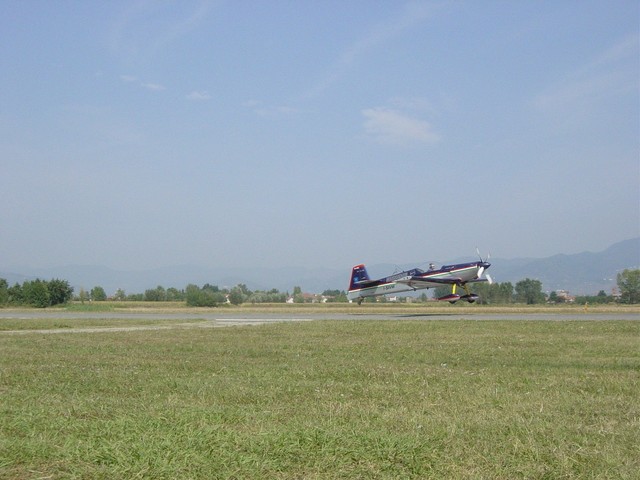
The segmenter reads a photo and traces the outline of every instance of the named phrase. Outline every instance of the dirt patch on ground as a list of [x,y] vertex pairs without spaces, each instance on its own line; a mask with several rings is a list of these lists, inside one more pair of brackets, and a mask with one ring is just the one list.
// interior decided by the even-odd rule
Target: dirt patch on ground
[[297,321],[309,321],[309,319],[294,319],[253,318],[249,319],[218,319],[195,322],[155,325],[141,325],[102,327],[86,327],[64,328],[14,330],[0,331],[0,335],[4,334],[11,335],[42,334],[88,333],[103,333],[126,332],[183,329],[193,329],[198,328],[203,329],[236,326],[244,326],[259,325],[267,323],[273,323]]

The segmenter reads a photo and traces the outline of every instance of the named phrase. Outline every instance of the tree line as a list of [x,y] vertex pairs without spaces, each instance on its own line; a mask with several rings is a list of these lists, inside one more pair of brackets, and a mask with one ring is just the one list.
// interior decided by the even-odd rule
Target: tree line
[[[64,304],[72,300],[84,302],[113,300],[122,301],[185,302],[188,306],[203,307],[213,307],[226,303],[237,305],[245,303],[284,303],[291,299],[296,303],[316,301],[320,298],[327,302],[347,302],[346,292],[339,290],[325,290],[321,295],[311,296],[303,294],[300,287],[294,287],[293,294],[275,289],[250,291],[244,283],[231,288],[222,288],[207,283],[201,287],[191,283],[184,289],[157,287],[138,294],[127,295],[122,289],[118,289],[113,297],[108,297],[102,286],[96,286],[87,291],[82,288],[75,297],[74,290],[66,280],[54,279],[47,281],[39,279],[26,281],[9,286],[7,280],[0,278],[0,305],[30,306],[42,308]],[[565,300],[554,292],[547,296],[542,290],[542,283],[538,280],[528,278],[515,283],[475,283],[473,289],[479,296],[478,304],[502,304],[519,303],[529,304],[560,303]],[[574,303],[583,304],[610,303],[617,302],[628,304],[640,303],[640,269],[627,269],[617,275],[617,284],[620,294],[616,299],[602,291],[593,296],[577,296]],[[434,289],[435,298],[450,294],[450,287],[445,285]],[[416,299],[419,301],[429,301],[426,291]],[[385,297],[374,298],[370,296],[367,301],[385,301]]]
[[0,278],[0,305],[32,306],[42,308],[68,303],[73,298],[73,289],[66,280],[54,279],[46,281],[40,279],[25,281],[21,285],[17,283],[10,287],[6,279]]
[[[510,282],[489,284],[485,283],[474,284],[474,292],[481,296],[477,303],[486,304],[496,304],[519,303],[530,304],[553,303],[563,303],[567,300],[555,292],[546,295],[542,289],[542,283],[538,280],[527,278],[518,282],[513,286]],[[619,302],[625,304],[633,304],[640,303],[640,269],[627,269],[617,274],[617,284],[620,296],[607,295],[603,290],[596,295],[581,295],[575,297],[574,303],[581,304],[598,304]],[[436,296],[443,296],[449,292],[448,287],[440,290],[441,295],[438,295],[438,289],[436,289]]]
[[[542,289],[542,283],[538,280],[527,278],[513,285],[509,282],[501,283],[480,283],[474,284],[473,291],[480,296],[478,303],[483,304],[501,304],[518,303],[523,304],[563,303],[567,300],[553,291],[547,296]],[[607,295],[603,290],[596,295],[583,295],[575,297],[574,303],[581,304],[598,304],[619,302],[625,304],[631,304],[640,303],[640,269],[627,269],[617,274],[617,284],[620,296]],[[449,293],[450,288],[444,286],[436,289],[436,297],[443,296]]]

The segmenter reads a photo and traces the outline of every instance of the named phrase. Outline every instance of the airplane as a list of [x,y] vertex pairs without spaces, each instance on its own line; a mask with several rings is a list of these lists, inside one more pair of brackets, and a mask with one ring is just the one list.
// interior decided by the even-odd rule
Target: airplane
[[[479,261],[459,264],[447,265],[437,268],[431,263],[427,271],[417,268],[404,271],[375,280],[371,280],[364,264],[355,265],[352,269],[350,283],[347,298],[360,304],[366,297],[398,293],[438,287],[444,285],[450,285],[452,289],[451,293],[436,299],[440,301],[447,301],[453,304],[459,300],[465,300],[472,304],[480,297],[470,291],[468,284],[478,282],[487,282],[492,283],[492,279],[488,274],[483,278],[484,271],[492,265],[487,260],[483,260],[481,256]],[[456,291],[459,286],[465,290],[465,295],[459,295]]]

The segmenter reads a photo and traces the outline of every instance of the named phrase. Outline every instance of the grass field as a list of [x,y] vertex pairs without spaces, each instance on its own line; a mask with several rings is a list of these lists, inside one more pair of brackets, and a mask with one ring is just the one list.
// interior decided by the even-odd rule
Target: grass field
[[[96,333],[0,335],[0,478],[555,478],[638,478],[640,452],[640,321],[369,321],[348,320],[274,324],[249,327]],[[88,325],[89,320],[65,320],[65,326]]]

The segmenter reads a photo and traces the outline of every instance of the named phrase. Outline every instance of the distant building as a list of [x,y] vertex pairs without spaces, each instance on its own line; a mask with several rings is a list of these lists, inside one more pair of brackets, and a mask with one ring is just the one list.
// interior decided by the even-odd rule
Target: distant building
[[[298,302],[301,303],[326,303],[328,298],[318,294],[308,293],[301,293]],[[297,297],[291,296],[286,299],[286,303],[295,303]]]
[[565,290],[556,290],[555,292],[558,299],[560,299],[565,302],[568,303],[573,303],[575,300],[575,296],[571,295],[570,295],[569,291]]

